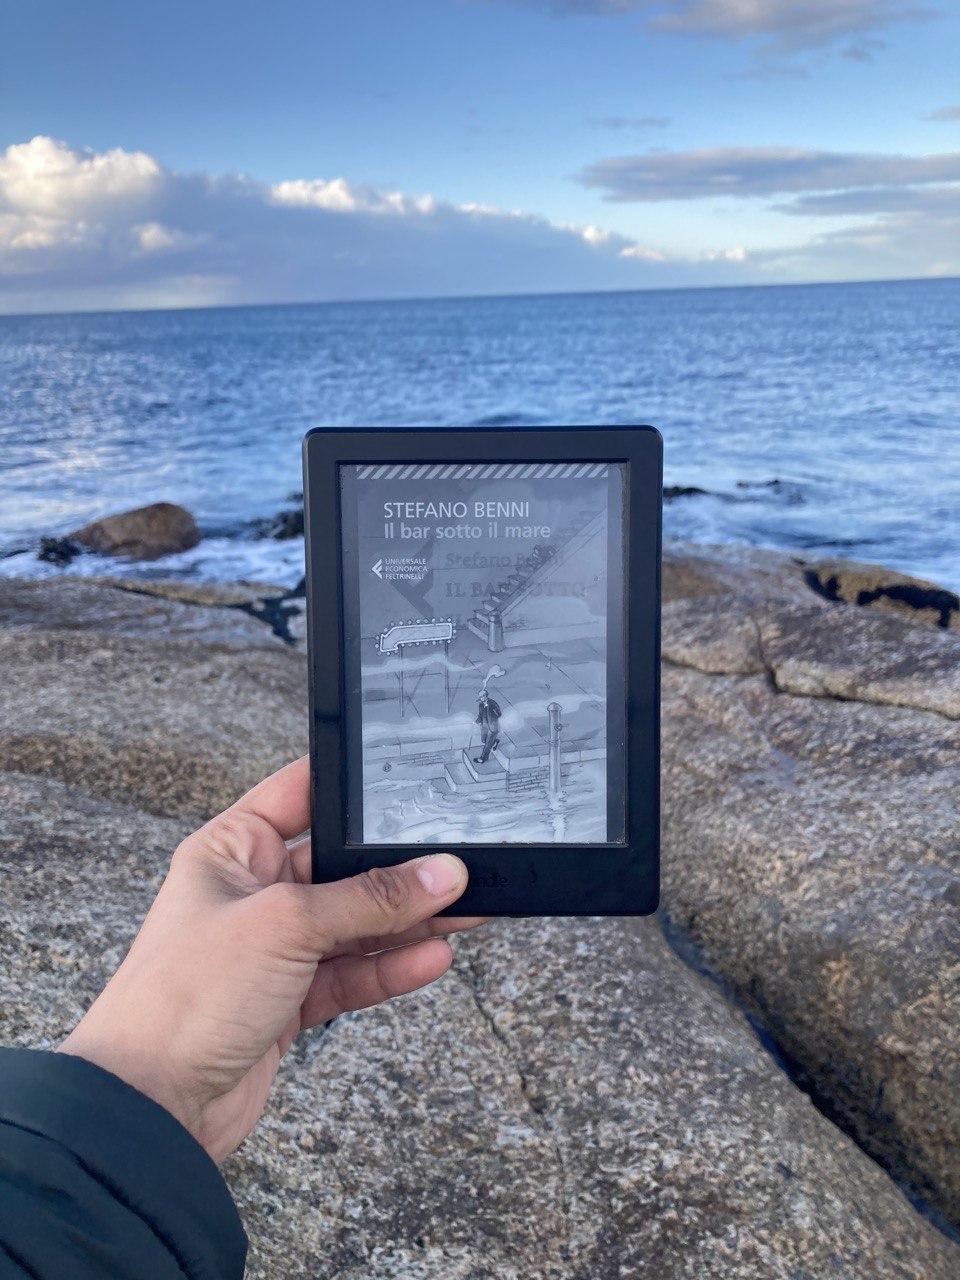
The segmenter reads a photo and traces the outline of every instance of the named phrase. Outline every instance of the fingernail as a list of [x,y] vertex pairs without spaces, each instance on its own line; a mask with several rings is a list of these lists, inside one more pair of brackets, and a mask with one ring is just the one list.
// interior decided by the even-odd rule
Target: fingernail
[[464,868],[460,860],[448,854],[441,854],[426,858],[417,867],[417,875],[427,892],[436,896],[445,895],[461,884],[464,878]]

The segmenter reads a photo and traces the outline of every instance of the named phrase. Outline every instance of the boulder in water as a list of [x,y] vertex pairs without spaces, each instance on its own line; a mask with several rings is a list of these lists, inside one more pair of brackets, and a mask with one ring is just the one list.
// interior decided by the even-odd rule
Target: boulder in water
[[68,535],[70,541],[101,554],[127,557],[136,560],[149,560],[185,551],[197,545],[201,536],[193,516],[184,508],[172,503],[160,502],[102,518],[85,525]]

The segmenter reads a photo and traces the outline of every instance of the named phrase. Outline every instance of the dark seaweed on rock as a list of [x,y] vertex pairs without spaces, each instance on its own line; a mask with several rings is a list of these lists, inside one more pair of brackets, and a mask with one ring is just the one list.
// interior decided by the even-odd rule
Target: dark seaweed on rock
[[831,572],[829,568],[806,568],[802,577],[809,588],[823,598],[834,603],[851,603],[862,607],[885,603],[920,615],[929,614],[940,628],[949,629],[960,617],[960,598],[956,593],[920,580],[911,580],[877,566],[873,567],[849,565]]
[[285,540],[303,536],[304,532],[304,519],[302,506],[281,511],[272,516],[254,520],[249,527],[255,537]]
[[46,537],[41,537],[37,557],[40,561],[60,566],[65,566],[84,550],[79,544],[68,538]]
[[672,485],[664,487],[663,492],[664,501],[670,502],[683,497],[706,496],[710,496],[709,491],[695,486]]

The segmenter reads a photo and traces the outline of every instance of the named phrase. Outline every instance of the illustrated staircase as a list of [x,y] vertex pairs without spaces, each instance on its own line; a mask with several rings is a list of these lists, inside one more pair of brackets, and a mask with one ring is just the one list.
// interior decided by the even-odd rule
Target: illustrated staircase
[[485,642],[489,642],[492,618],[510,608],[545,571],[578,535],[584,534],[593,526],[602,523],[604,515],[588,510],[578,512],[577,518],[560,527],[555,545],[537,544],[529,555],[523,557],[517,565],[480,604],[467,624],[468,628]]
[[[481,765],[473,760],[468,749],[461,752],[461,758],[444,764],[444,775],[450,788],[455,791],[483,791],[505,790],[507,782],[507,771],[494,752],[486,763]],[[473,749],[479,753],[479,747]]]

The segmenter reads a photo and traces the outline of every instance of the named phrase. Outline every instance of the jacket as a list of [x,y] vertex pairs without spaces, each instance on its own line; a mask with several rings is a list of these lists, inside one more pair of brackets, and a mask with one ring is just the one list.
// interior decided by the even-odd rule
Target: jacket
[[0,1280],[240,1280],[245,1268],[246,1238],[227,1186],[211,1158],[170,1113],[115,1076],[73,1055],[0,1047]]
[[475,723],[487,728],[497,728],[502,713],[499,704],[491,698],[488,698],[487,702],[479,704],[479,710]]

